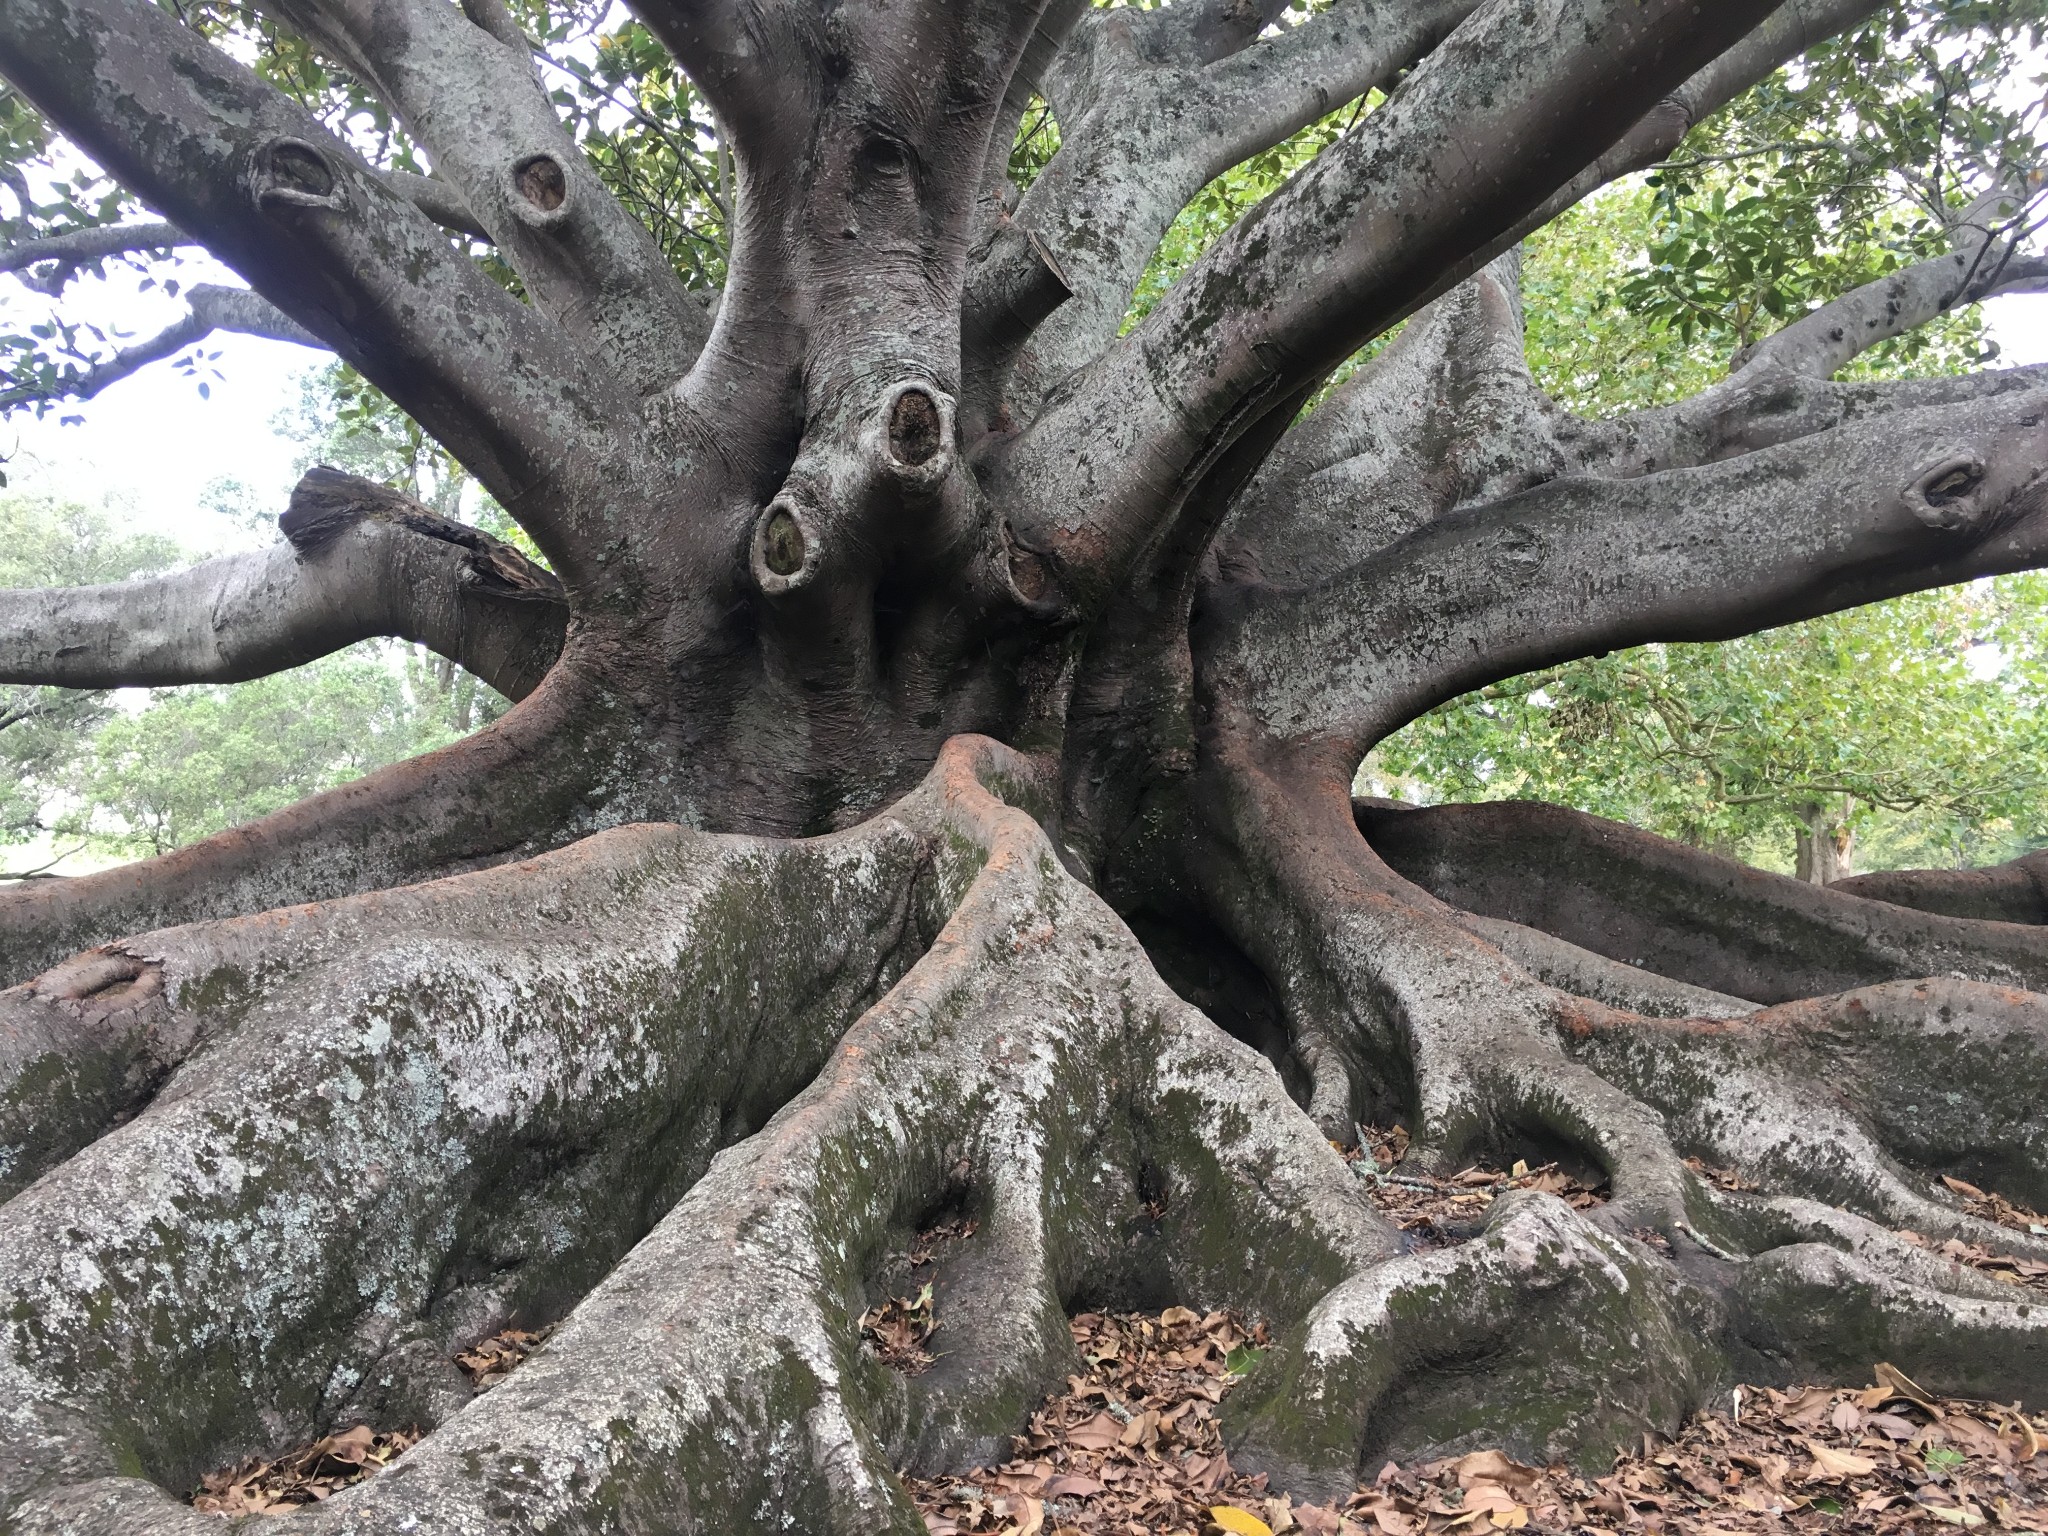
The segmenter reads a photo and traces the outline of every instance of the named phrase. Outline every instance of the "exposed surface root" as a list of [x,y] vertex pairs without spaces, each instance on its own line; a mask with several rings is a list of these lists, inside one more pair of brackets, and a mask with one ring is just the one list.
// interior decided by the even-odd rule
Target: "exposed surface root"
[[1295,1493],[1334,1499],[1354,1485],[1363,1468],[1398,1450],[1450,1453],[1500,1444],[1547,1461],[1595,1454],[1644,1430],[1671,1430],[1702,1402],[1721,1365],[1710,1340],[1718,1332],[1715,1303],[1635,1243],[1603,1233],[1552,1195],[1513,1193],[1495,1202],[1483,1236],[1463,1245],[1407,1256],[1337,1287],[1315,1309],[1304,1335],[1283,1335],[1280,1347],[1226,1410],[1226,1438],[1240,1458]]
[[187,1054],[138,1116],[44,1176],[0,1210],[0,1273],[9,1322],[0,1370],[0,1496],[10,1505],[50,1482],[139,1470],[176,1489],[239,1457],[305,1441],[337,1423],[431,1424],[471,1398],[450,1354],[509,1323],[550,1320],[612,1266],[726,1143],[750,1133],[813,1072],[847,1023],[916,953],[911,890],[932,854],[929,838],[890,818],[843,838],[786,846],[658,828],[621,829],[530,864],[344,902],[150,936],[141,946],[161,969],[152,1039],[185,1041]]
[[[1024,763],[971,740],[951,747],[925,790],[933,862],[919,921],[940,931],[925,956],[840,1042],[827,1069],[755,1136],[728,1149],[516,1373],[451,1416],[395,1469],[297,1518],[312,1531],[665,1531],[787,1521],[807,1531],[920,1529],[890,1466],[935,1467],[989,1459],[1044,1390],[1076,1366],[1065,1309],[1166,1293],[1297,1320],[1331,1284],[1392,1254],[1396,1238],[1263,1061],[1171,995],[1110,911],[1065,873],[1036,824],[983,789],[983,777],[1028,794]],[[934,1263],[937,1360],[922,1376],[895,1376],[862,1350],[857,1329],[885,1255],[937,1211],[971,1213],[977,1228]],[[98,1529],[115,1503],[150,1496],[104,1460],[43,1455],[45,1485],[18,1514],[27,1529]],[[128,1530],[175,1529],[181,1516],[128,1509]],[[128,1134],[123,1131],[59,1170],[61,1178]],[[895,813],[899,824],[921,818],[916,796]],[[247,1399],[223,1381],[216,1391],[238,1408]],[[30,1422],[52,1422],[47,1392]]]
[[1359,802],[1355,813],[1368,842],[1396,871],[1457,908],[1541,930],[1603,956],[1712,990],[1767,1003],[1831,994],[1889,980],[1946,974],[2048,991],[2048,929],[1914,911],[1848,893],[1854,886],[1823,887],[1778,876],[1635,829],[1558,806],[1516,801],[1400,810],[1384,802]]
[[[294,1518],[314,1533],[646,1532],[785,1525],[816,1533],[921,1531],[896,1471],[931,1477],[998,1460],[1038,1400],[1081,1369],[1068,1316],[1174,1304],[1265,1320],[1274,1348],[1216,1419],[1232,1461],[1182,1459],[1178,1499],[1225,1487],[1344,1497],[1383,1459],[1482,1450],[1591,1465],[1641,1433],[1672,1433],[1723,1381],[1854,1374],[1881,1356],[1950,1390],[2014,1393],[2048,1376],[2048,1309],[1940,1244],[2048,1259],[2041,1238],[1971,1216],[1928,1170],[2039,1202],[2048,1131],[2029,1087],[2046,1079],[2040,998],[1968,981],[1902,982],[1761,1010],[1498,929],[1510,947],[1664,1009],[1728,1002],[1723,1018],[1652,1017],[1539,982],[1475,926],[1377,862],[1343,800],[1257,787],[1231,849],[1192,858],[1228,948],[1277,982],[1222,1030],[1164,986],[1130,929],[1068,871],[1026,809],[1047,797],[1039,765],[978,738],[958,738],[920,789],[856,833],[792,844],[623,828],[521,868],[129,940],[0,998],[11,1083],[70,1085],[16,1096],[13,1176],[50,1169],[0,1210],[0,1260],[13,1318],[0,1368],[0,1477],[24,1532],[185,1532],[198,1517],[163,1489],[351,1423],[438,1426],[391,1468]],[[1466,1163],[1534,1164],[1543,1179],[1487,1181],[1481,1221],[1404,1237],[1323,1133],[1392,1110],[1414,1134],[1399,1175],[1454,1189]],[[547,1346],[500,1372],[477,1345],[549,1324]],[[1167,1420],[1139,1403],[1137,1446]]]
[[1523,1161],[1506,1171],[1474,1165],[1442,1178],[1401,1167],[1409,1139],[1404,1128],[1388,1132],[1361,1126],[1363,1145],[1348,1154],[1376,1206],[1398,1224],[1411,1247],[1439,1248],[1477,1236],[1495,1199],[1521,1189],[1556,1195],[1580,1213],[1605,1203],[1611,1194],[1604,1178],[1591,1185],[1551,1162],[1532,1169]]
[[2040,925],[2048,923],[2048,857],[2037,851],[1990,868],[1971,870],[1922,869],[1881,871],[1836,882],[1834,889],[1844,893],[1961,918]]
[[2001,1241],[2025,1253],[2048,1257],[2039,1235],[2005,1232],[1966,1211],[1916,1168],[1960,1175],[2037,1200],[2048,1171],[2048,1128],[2037,1091],[2048,1063],[2048,999],[1975,983],[1941,979],[1898,983],[1775,1007],[1735,1021],[1634,1021],[1590,1014],[1578,1021],[1573,1049],[1577,1057],[1658,1111],[1687,1150],[1768,1186],[1849,1207],[1884,1223],[1977,1242]]
[[[2036,1339],[2045,1315],[2022,1294],[1937,1250],[1948,1239],[2032,1259],[2040,1240],[1970,1217],[1931,1175],[1948,1172],[2030,1200],[2048,1160],[2040,1095],[2048,1004],[2038,995],[1965,980],[1899,981],[1761,1010],[1739,1002],[1709,1018],[1653,1017],[1540,982],[1485,934],[1578,986],[1600,968],[1440,904],[1375,858],[1330,784],[1271,774],[1244,758],[1209,802],[1208,834],[1224,847],[1193,852],[1219,923],[1281,986],[1288,1027],[1342,1045],[1360,1108],[1392,1101],[1414,1139],[1410,1162],[1439,1179],[1471,1159],[1557,1161],[1613,1196],[1581,1217],[1550,1201],[1539,1220],[1525,1195],[1496,1201],[1478,1239],[1406,1258],[1348,1282],[1320,1304],[1306,1336],[1282,1335],[1286,1382],[1267,1377],[1233,1402],[1247,1454],[1281,1486],[1327,1493],[1393,1446],[1453,1451],[1492,1442],[1547,1459],[1610,1446],[1635,1426],[1669,1432],[1715,1379],[1738,1369],[1773,1381],[1854,1372],[1885,1355],[1958,1391],[2010,1393],[2045,1377]],[[1615,979],[1658,1007],[1712,995],[1626,975]],[[1686,1158],[1727,1167],[1773,1195],[1720,1192]],[[1387,812],[1398,828],[1437,812]],[[1513,843],[1490,851],[1497,864],[1520,856]],[[1587,898],[1605,912],[1630,892]],[[1933,1240],[1916,1248],[1896,1228]]]
[[17,983],[85,948],[140,931],[377,890],[500,861],[565,843],[584,832],[645,816],[634,808],[633,776],[617,749],[616,702],[562,668],[543,687],[494,724],[439,751],[407,760],[169,854],[77,877],[24,882],[0,893],[0,986]]

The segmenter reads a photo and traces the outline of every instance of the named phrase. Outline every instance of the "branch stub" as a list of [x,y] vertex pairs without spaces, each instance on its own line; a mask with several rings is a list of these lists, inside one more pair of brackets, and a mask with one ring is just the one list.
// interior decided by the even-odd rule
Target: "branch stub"
[[950,475],[956,460],[955,403],[952,396],[923,380],[909,380],[892,387],[882,402],[879,448],[886,467],[908,491],[931,491]]
[[323,148],[306,140],[292,137],[278,137],[262,145],[253,156],[251,179],[252,192],[259,207],[275,204],[340,211],[347,203],[345,187]]
[[564,217],[569,197],[569,186],[564,168],[553,156],[543,153],[530,156],[518,162],[513,168],[512,179],[517,198],[514,205],[526,222],[543,225],[557,223]]
[[751,551],[752,572],[760,589],[769,596],[783,595],[804,586],[814,575],[819,559],[818,541],[813,535],[807,520],[793,499],[784,494],[772,501],[756,522]]
[[1981,514],[1978,492],[1985,480],[1986,464],[1973,452],[1961,451],[1943,455],[1922,468],[1902,494],[1907,507],[1919,521],[1937,530],[1954,531],[1970,527]]

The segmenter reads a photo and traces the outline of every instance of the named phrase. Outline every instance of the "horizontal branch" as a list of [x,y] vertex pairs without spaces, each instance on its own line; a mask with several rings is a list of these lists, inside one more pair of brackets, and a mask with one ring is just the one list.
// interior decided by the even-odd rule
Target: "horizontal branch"
[[[118,224],[78,229],[27,241],[0,250],[0,272],[19,272],[24,283],[37,291],[55,297],[80,267],[110,256],[149,250],[163,250],[194,243],[178,227],[162,220],[142,223]],[[36,273],[35,267],[50,266],[50,272]]]
[[302,479],[281,522],[288,541],[258,552],[221,557],[173,574],[103,586],[0,591],[0,682],[95,688],[237,682],[285,671],[369,637],[396,637],[424,644],[515,700],[529,694],[557,658],[566,628],[567,608],[559,584],[505,543],[433,514],[409,498],[378,485],[322,467]]
[[260,295],[247,289],[201,284],[185,290],[186,315],[152,337],[115,351],[111,356],[80,369],[63,372],[47,382],[28,383],[0,391],[0,411],[38,401],[90,399],[110,385],[154,363],[171,357],[219,330],[325,349],[325,344]]
[[[21,281],[34,290],[55,298],[85,266],[112,256],[201,245],[173,223],[159,220],[85,227],[29,240],[0,249],[0,272],[20,273]],[[385,185],[444,227],[481,239],[489,235],[461,197],[458,190],[435,178],[398,171],[380,172]]]
[[1320,745],[1354,764],[1373,743],[1441,700],[1538,667],[1647,642],[1722,639],[1910,591],[2048,563],[2048,390],[2017,390],[1971,401],[1886,413],[1725,462],[1624,480],[1568,479],[1438,520],[1322,585],[1288,595],[1246,587],[1219,599],[1218,624],[1204,651],[1205,678],[1221,696],[1245,699],[1265,735]]
[[599,497],[615,496],[619,422],[638,408],[615,377],[568,346],[553,323],[510,296],[310,114],[147,0],[11,0],[0,12],[0,71],[62,132],[138,197],[197,238],[301,326],[328,343],[450,450],[535,536],[565,580],[598,583],[616,574],[596,559],[614,535],[595,525]]
[[1774,7],[1766,0],[1702,7],[1687,0],[1547,0],[1540,4],[1482,7],[1416,69],[1387,105],[1238,223],[1134,331],[1068,385],[1002,463],[998,476],[1019,504],[1018,536],[1053,556],[1070,585],[1102,595],[1230,443],[1306,379],[1316,377],[1429,298],[1447,270],[1490,248],[1520,219],[1623,133],[1645,107],[1736,41]]

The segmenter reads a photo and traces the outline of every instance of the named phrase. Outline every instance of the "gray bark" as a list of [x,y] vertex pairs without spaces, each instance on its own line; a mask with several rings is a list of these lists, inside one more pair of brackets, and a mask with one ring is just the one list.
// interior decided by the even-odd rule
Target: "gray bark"
[[304,479],[285,518],[286,540],[261,552],[220,557],[174,574],[106,586],[0,592],[0,682],[95,688],[237,682],[286,670],[367,638],[391,636],[425,644],[516,701],[533,691],[559,654],[568,612],[559,584],[504,543],[442,518],[380,485],[318,469]]
[[[1,894],[0,1280],[0,1522],[28,1533],[210,1530],[177,1498],[207,1470],[363,1419],[433,1428],[397,1467],[294,1519],[331,1532],[919,1530],[893,1473],[990,1459],[1071,1363],[1066,1309],[1179,1301],[1261,1313],[1280,1344],[1225,1412],[1232,1455],[1300,1495],[1333,1494],[1384,1459],[1500,1445],[1525,1458],[1599,1460],[1623,1436],[1672,1426],[1733,1371],[1860,1372],[1872,1346],[1931,1386],[2010,1398],[2048,1372],[2048,1314],[1912,1246],[1898,1229],[2048,1257],[2048,1243],[1970,1215],[1934,1176],[2048,1200],[2048,929],[2012,920],[2031,864],[1960,882],[1784,881],[1555,807],[1354,807],[1348,785],[1367,746],[1442,698],[1527,668],[1645,639],[1723,636],[1949,580],[2048,564],[2048,387],[2038,371],[1878,386],[1829,379],[1858,350],[2038,271],[2001,228],[1962,220],[1956,250],[1789,325],[1698,400],[1606,424],[1575,420],[1529,376],[1514,241],[1868,5],[1650,0],[1334,7],[1292,26],[1270,0],[1183,0],[1152,12],[995,0],[641,0],[636,8],[715,109],[739,172],[728,284],[710,330],[550,110],[511,12],[494,0],[275,0],[276,11],[383,97],[436,165],[425,186],[372,169],[249,72],[145,0],[12,0],[0,13],[0,73],[132,192],[248,278],[247,296],[352,361],[456,455],[537,541],[553,574],[384,490],[318,471],[298,491],[278,550],[118,589],[0,595],[0,679],[92,686],[247,677],[378,633],[418,639],[519,699],[474,738],[162,859]],[[1328,1142],[1368,1118],[1405,1123],[1423,1168],[1556,1154],[1608,1182],[1599,1208],[1514,1197],[1447,1251],[1407,1255]],[[1237,227],[1128,335],[1117,334],[1137,273],[1205,178],[1408,69],[1386,103]],[[942,1359],[906,1380],[862,1350],[856,1319],[901,1279],[889,1256],[943,1211],[981,1224],[938,1262]],[[448,1355],[501,1325],[562,1325],[508,1382],[471,1401]],[[1026,198],[1003,196],[1007,144],[1034,89],[1060,110],[1065,147]],[[84,236],[13,263],[46,279],[163,230]],[[1403,318],[1403,336],[1296,427],[1332,367]],[[526,298],[484,277],[446,228],[487,233]],[[1740,1169],[1756,1191],[1709,1188],[1686,1158]]]

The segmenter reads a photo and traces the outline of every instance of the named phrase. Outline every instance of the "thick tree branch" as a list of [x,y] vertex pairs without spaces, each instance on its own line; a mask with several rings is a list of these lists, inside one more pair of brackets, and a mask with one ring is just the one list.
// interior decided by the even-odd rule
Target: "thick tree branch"
[[1673,154],[1694,127],[1804,52],[1860,23],[1883,8],[1884,0],[1789,0],[1749,36],[1701,70],[1647,112],[1619,141],[1551,196],[1518,227],[1517,238],[1539,229],[1601,188],[1629,174],[1652,167]]
[[704,309],[692,299],[647,230],[609,192],[565,128],[534,72],[530,48],[515,49],[441,0],[265,0],[268,8],[328,49],[374,86],[431,154],[436,169],[517,271],[534,301],[645,395],[671,385],[686,372],[710,327]]
[[[1541,4],[1483,8],[1426,59],[1386,107],[1240,222],[1135,331],[1076,379],[1005,458],[998,481],[1020,505],[1018,533],[1053,557],[1068,581],[1097,601],[1230,443],[1293,390],[1417,307],[1440,288],[1445,269],[1491,249],[1543,198],[1622,133],[1646,105],[1733,43],[1773,7],[1765,0],[1703,8],[1677,0],[1548,0]],[[1050,500],[1036,487],[1077,483],[1090,494]]]
[[614,535],[581,521],[596,514],[577,492],[604,494],[606,471],[616,471],[617,423],[635,404],[612,377],[566,347],[550,323],[508,296],[452,247],[447,237],[306,113],[153,5],[137,0],[12,0],[0,14],[0,69],[54,124],[126,186],[243,273],[255,289],[346,358],[452,451],[533,534],[572,587],[610,575],[594,559]]
[[329,469],[315,469],[302,480],[282,521],[288,541],[256,553],[221,557],[171,575],[93,587],[0,591],[0,682],[95,688],[237,682],[286,670],[366,638],[390,636],[425,644],[516,701],[532,691],[560,652],[568,613],[559,584],[512,548],[472,528],[436,516],[398,492]]
[[109,357],[79,369],[63,372],[54,381],[26,383],[0,392],[0,411],[37,401],[92,398],[108,386],[153,363],[169,358],[218,330],[290,342],[324,350],[325,344],[259,294],[247,289],[201,284],[186,289],[186,316],[148,339],[119,349]]
[[1286,435],[1233,509],[1218,557],[1225,575],[1282,587],[1312,585],[1464,503],[1515,493],[1582,465],[1562,441],[1575,425],[1537,386],[1526,363],[1518,251],[1497,260],[1422,311],[1384,349]]
[[[1284,597],[1242,588],[1236,614],[1220,595],[1216,633],[1204,653],[1205,677],[1220,698],[1242,699],[1268,735],[1319,742],[1350,765],[1374,742],[1439,701],[1539,666],[1655,640],[1720,639],[1909,591],[2047,563],[2048,394],[2030,391],[1874,417],[1723,463],[1620,481],[1568,479],[1438,520],[1324,585]],[[1298,658],[1313,655],[1321,664],[1305,673]]]
[[[161,251],[202,244],[165,220],[88,227],[34,239],[0,249],[0,272],[17,272],[22,282],[36,291],[56,298],[83,267],[110,256],[149,251]],[[458,190],[434,178],[398,171],[380,172],[389,188],[446,228],[487,240],[488,233],[470,210]]]
[[968,313],[1000,305],[1001,296],[1041,281],[1047,249],[1073,296],[1039,329],[1020,360],[1014,414],[1028,421],[1045,389],[1098,354],[1115,336],[1147,262],[1181,209],[1212,178],[1372,88],[1389,85],[1396,72],[1433,46],[1474,7],[1474,0],[1433,0],[1420,6],[1384,0],[1339,0],[1329,11],[1256,42],[1264,11],[1247,5],[1094,13],[1058,63],[1062,146],[1025,195],[1013,219],[1032,239],[995,238],[980,252],[969,278]]

